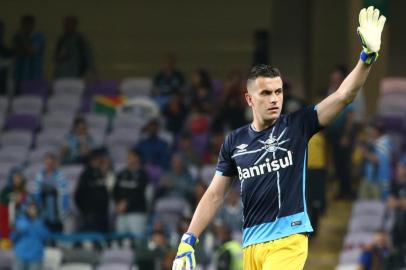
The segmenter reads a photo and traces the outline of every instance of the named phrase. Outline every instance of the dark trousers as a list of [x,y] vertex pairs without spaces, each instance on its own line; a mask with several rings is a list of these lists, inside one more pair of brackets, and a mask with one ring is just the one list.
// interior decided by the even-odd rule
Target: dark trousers
[[326,179],[327,173],[325,169],[308,169],[307,190],[307,201],[308,211],[310,216],[310,220],[314,230],[314,235],[316,235],[318,230],[319,220],[320,217],[324,212],[326,208]]

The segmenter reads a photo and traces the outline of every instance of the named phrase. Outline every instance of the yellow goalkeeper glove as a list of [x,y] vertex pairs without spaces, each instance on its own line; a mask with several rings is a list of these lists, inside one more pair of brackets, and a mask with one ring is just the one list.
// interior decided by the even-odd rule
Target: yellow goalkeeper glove
[[172,270],[181,270],[185,269],[188,270],[192,270],[196,268],[196,264],[194,252],[194,247],[199,241],[196,236],[195,236],[191,233],[185,233],[182,237],[181,241],[178,248],[177,254],[173,263]]
[[380,14],[379,10],[371,6],[366,9],[365,8],[360,11],[359,18],[359,27],[357,28],[357,32],[363,47],[360,57],[363,62],[367,64],[371,64],[376,61],[379,55],[378,53],[380,49],[381,43],[381,36],[386,19],[386,17]]

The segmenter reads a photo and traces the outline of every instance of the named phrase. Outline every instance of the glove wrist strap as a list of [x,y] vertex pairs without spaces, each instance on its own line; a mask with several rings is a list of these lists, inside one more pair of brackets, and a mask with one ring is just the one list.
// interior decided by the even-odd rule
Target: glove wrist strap
[[375,62],[377,59],[379,55],[377,52],[367,53],[367,52],[363,50],[360,55],[360,58],[364,63],[369,65]]
[[193,247],[198,243],[198,238],[193,234],[189,232],[188,232],[184,234],[183,235],[181,241],[190,245]]

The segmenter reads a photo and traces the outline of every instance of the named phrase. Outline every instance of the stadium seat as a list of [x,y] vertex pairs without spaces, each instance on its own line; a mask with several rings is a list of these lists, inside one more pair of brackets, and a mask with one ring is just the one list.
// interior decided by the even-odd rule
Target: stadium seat
[[103,251],[103,252],[100,259],[100,263],[105,264],[110,263],[114,263],[127,264],[127,270],[131,264],[132,266],[132,264],[134,260],[134,255],[132,251],[128,249],[107,249]]
[[351,264],[357,263],[362,252],[362,250],[360,249],[355,248],[353,249],[344,250],[340,253],[339,262],[340,265]]
[[72,98],[68,99],[64,96],[54,96],[48,100],[47,110],[48,114],[57,112],[62,113],[64,113],[66,116],[69,115],[73,116],[79,111],[80,107],[80,99]]
[[65,78],[63,79],[58,79],[53,82],[53,94],[56,96],[62,95],[63,96],[69,95],[70,96],[78,96],[80,97],[83,93],[85,88],[85,84],[83,80],[82,79],[74,78]]
[[106,139],[106,143],[108,147],[116,146],[120,146],[128,149],[134,146],[137,141],[139,137],[139,134],[135,131],[125,129],[114,130],[110,135],[108,135]]
[[385,211],[385,205],[383,202],[376,200],[357,200],[353,205],[351,216],[354,217],[365,215],[383,216]]
[[66,250],[64,253],[64,262],[67,263],[73,264],[74,263],[78,263],[90,265],[95,265],[99,260],[99,255],[96,251],[92,250],[78,249],[69,249],[71,250]]
[[113,130],[119,130],[124,129],[129,130],[133,130],[132,132],[136,133],[140,133],[142,129],[145,125],[147,121],[147,119],[136,117],[134,115],[128,114],[120,114],[114,119],[113,126]]
[[106,263],[97,267],[96,270],[128,270],[133,269],[128,264],[118,263]]
[[51,147],[58,149],[63,145],[67,131],[66,131],[62,129],[52,128],[53,129],[46,129],[37,135],[36,142],[36,148],[40,148]]
[[21,164],[21,165],[25,163],[27,159],[28,149],[29,148],[25,146],[13,145],[7,145],[0,148],[0,162],[12,162],[16,164]]
[[104,115],[95,113],[89,113],[85,115],[85,117],[86,121],[89,128],[98,128],[102,129],[107,130],[109,122],[109,118]]
[[209,185],[214,175],[216,169],[216,165],[204,165],[201,170],[201,177],[202,181],[208,185]]
[[66,263],[68,264],[63,264],[60,269],[61,270],[93,270],[92,265],[84,263]]
[[29,114],[38,115],[42,113],[43,111],[43,99],[37,96],[29,95],[25,95],[23,96],[15,97],[12,102],[11,111],[12,113],[17,114]]
[[336,270],[357,270],[359,269],[359,265],[357,263],[354,263],[350,264],[345,264],[341,265],[341,264],[334,269]]
[[122,94],[129,97],[144,96],[149,96],[151,95],[152,85],[152,80],[148,78],[126,78],[121,82],[120,87],[121,94]]
[[87,88],[89,96],[97,95],[101,95],[114,96],[118,95],[118,82],[113,80],[101,80],[89,84]]
[[14,255],[12,251],[8,251],[6,250],[0,249],[0,269],[8,269],[6,270],[12,269],[13,262],[14,258]]
[[0,95],[0,115],[4,115],[3,116],[7,113],[8,107],[8,99],[5,97],[1,97]]
[[30,131],[18,130],[12,130],[3,133],[0,138],[0,143],[3,147],[8,146],[19,146],[28,148],[31,146],[32,142],[32,134]]
[[46,99],[49,93],[49,86],[47,81],[41,80],[30,80],[28,81],[23,81],[21,84],[21,93],[25,95],[33,95],[43,98],[41,99]]
[[370,232],[357,232],[355,233],[350,233],[345,236],[344,243],[344,249],[356,248],[360,248],[365,245],[370,243],[373,239],[373,236],[374,234]]
[[70,115],[63,112],[54,112],[51,114],[45,114],[42,119],[42,128],[45,129],[52,128],[64,130],[65,134],[71,127],[74,119],[74,115]]
[[155,212],[154,212],[156,220],[161,222],[170,228],[171,231],[175,230],[178,223],[181,218],[185,216],[189,216],[191,212],[191,207],[185,199],[177,197],[164,197],[157,200],[155,207]]
[[63,256],[62,251],[58,248],[47,247],[45,250],[44,255],[44,270],[59,270],[62,262],[62,258]]
[[33,115],[23,113],[25,114],[13,114],[7,117],[5,121],[4,128],[6,130],[28,130],[34,132],[38,131],[40,127],[40,120],[38,116]]
[[114,163],[117,164],[126,164],[128,151],[131,147],[124,146],[120,145],[116,145],[112,144],[109,148],[109,152],[111,156]]

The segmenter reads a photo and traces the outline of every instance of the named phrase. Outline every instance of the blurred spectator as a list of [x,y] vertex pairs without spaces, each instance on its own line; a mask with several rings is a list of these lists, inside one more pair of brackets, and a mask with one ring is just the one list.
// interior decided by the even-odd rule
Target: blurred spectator
[[378,120],[372,123],[367,129],[367,141],[361,143],[360,148],[364,161],[364,165],[362,181],[359,192],[359,197],[362,199],[385,199],[388,195],[390,185],[390,181],[392,177],[392,167],[391,169],[393,146],[391,140],[388,134],[385,133],[384,127],[382,122]]
[[[0,59],[1,61],[8,60],[12,55],[12,50],[6,46],[4,39],[5,33],[5,26],[4,22],[0,19]],[[4,95],[7,94],[7,88],[6,84],[7,80],[7,72],[9,72],[5,66],[1,65],[0,66],[0,95]]]
[[216,238],[219,242],[219,246],[216,250],[214,256],[214,268],[218,270],[243,270],[243,259],[242,248],[240,243],[232,239],[231,234],[231,229],[227,225],[223,224],[215,224],[215,232]]
[[223,206],[218,213],[218,217],[225,226],[231,230],[231,232],[242,233],[242,205],[241,201],[240,196],[239,186],[234,186],[229,192]]
[[43,78],[43,60],[45,48],[45,37],[40,33],[35,31],[36,22],[34,16],[30,15],[26,15],[21,18],[20,30],[13,36],[13,49],[15,53],[15,77],[17,93],[18,94],[20,90],[20,85],[22,81],[31,80],[38,80]]
[[44,255],[45,241],[49,236],[49,232],[40,217],[39,210],[37,206],[34,202],[30,202],[27,206],[26,213],[18,216],[16,220],[15,227],[12,237],[14,244],[15,261],[14,262],[13,270],[43,270],[42,263]]
[[82,173],[81,173],[78,185],[74,195],[76,204],[80,213],[82,224],[82,231],[88,231],[107,232],[108,230],[109,195],[106,182],[104,180],[101,168],[103,159],[106,154],[103,149],[96,149],[91,152],[88,164]]
[[88,132],[87,123],[83,118],[76,118],[74,121],[72,130],[66,137],[64,145],[61,151],[61,155],[63,163],[86,163],[87,158],[90,152],[94,146],[94,141],[92,137]]
[[179,93],[174,93],[170,98],[168,104],[167,103],[163,109],[163,114],[165,118],[166,126],[167,130],[171,131],[173,134],[175,136],[180,133],[183,127],[186,118],[188,113],[188,109],[184,103],[183,102]]
[[395,181],[393,181],[389,197],[388,198],[388,204],[389,208],[394,210],[394,224],[392,230],[392,242],[395,247],[404,252],[406,252],[406,154],[397,164]]
[[[326,127],[325,131],[326,137],[329,143],[333,157],[334,170],[339,182],[339,193],[337,194],[337,198],[353,198],[353,191],[351,185],[351,161],[353,144],[352,135],[354,131],[353,110],[352,104],[350,104],[337,116],[335,120]],[[334,93],[342,83],[348,72],[344,65],[335,67],[330,76],[329,86],[327,92],[328,95]]]
[[208,145],[204,153],[203,154],[203,164],[216,164],[221,146],[224,140],[224,134],[223,132],[219,130],[220,131],[213,132],[210,137],[209,140],[210,140]]
[[324,213],[326,206],[326,191],[327,169],[327,154],[326,141],[323,132],[318,132],[311,138],[308,144],[308,168],[307,170],[308,174],[307,203],[309,212],[312,226],[314,230],[313,235],[316,236],[318,231],[319,218],[322,213]]
[[215,116],[213,124],[214,124],[214,129],[221,129],[224,127],[227,129],[235,129],[242,126],[247,123],[245,116],[246,105],[244,97],[245,87],[244,81],[241,72],[237,71],[233,71],[228,75],[226,80],[224,84],[224,89],[220,96],[218,104],[220,105]]
[[[305,106],[305,103],[293,92],[291,84],[286,80],[284,78],[283,85],[283,96],[284,94],[283,101],[282,114],[287,114],[292,113],[300,109]],[[322,100],[321,98],[320,101]]]
[[206,134],[209,132],[210,128],[211,119],[207,113],[200,107],[195,107],[188,116],[185,125],[185,131],[189,132],[193,135],[197,135]]
[[152,233],[151,237],[145,242],[141,243],[136,251],[137,257],[137,264],[140,269],[157,269],[154,267],[159,267],[162,263],[162,261],[167,253],[170,249],[167,238],[164,232],[159,229],[155,229]]
[[20,212],[25,201],[27,196],[26,185],[26,180],[21,170],[20,169],[16,169],[11,171],[10,175],[9,180],[6,187],[4,187],[0,194],[0,238],[8,238],[10,233],[11,227],[14,224],[15,218]]
[[159,137],[159,124],[157,119],[152,119],[146,126],[143,131],[145,133],[145,137],[136,144],[134,148],[139,154],[144,165],[145,164],[150,164],[158,166],[162,168],[166,168],[168,164],[169,154],[169,146],[164,140]]
[[33,183],[33,195],[41,210],[44,221],[50,230],[56,232],[62,232],[63,228],[63,221],[70,212],[70,200],[68,183],[61,169],[59,169],[59,162],[57,156],[52,153],[47,153],[44,157],[44,166],[37,174]]
[[200,69],[193,72],[191,78],[190,86],[186,95],[188,100],[188,104],[193,108],[200,108],[204,112],[208,113],[212,112],[213,104],[213,90],[212,81],[208,72],[204,69]]
[[170,95],[177,91],[181,90],[184,84],[184,77],[182,73],[176,68],[176,58],[174,54],[168,53],[164,58],[163,62],[163,66],[161,70],[154,76],[153,82],[154,90],[154,94],[157,98],[158,103],[162,106],[166,104]]
[[382,231],[375,233],[372,243],[364,248],[360,258],[358,270],[367,270],[384,269],[388,268],[384,268],[388,261],[389,253],[389,246],[388,237],[386,233]]
[[[208,187],[204,182],[200,181],[198,181],[194,186],[194,195],[192,205],[193,209],[197,209],[196,208],[199,202],[203,196],[206,191]],[[184,232],[183,230],[182,235]]]
[[121,233],[130,232],[136,234],[140,234],[144,233],[147,217],[147,210],[145,193],[148,182],[148,177],[141,164],[139,154],[134,150],[128,151],[127,160],[127,167],[118,173],[114,189],[114,197],[116,208],[117,219],[116,220],[116,231]]
[[78,25],[78,21],[76,17],[72,16],[66,16],[63,21],[63,34],[59,38],[56,44],[54,55],[55,68],[54,75],[55,78],[83,78],[92,66],[92,54],[88,43],[83,35],[77,31]]
[[160,181],[157,190],[156,199],[163,197],[180,197],[190,201],[188,202],[192,201],[193,192],[195,183],[193,179],[184,162],[179,154],[176,153],[172,155],[170,169],[165,172]]
[[185,132],[181,134],[179,139],[177,151],[176,151],[181,157],[184,161],[186,166],[190,166],[191,165],[200,167],[202,161],[200,157],[196,152],[194,149],[191,134],[187,132]]
[[116,181],[116,177],[115,173],[113,169],[113,165],[111,159],[108,154],[108,150],[105,148],[101,148],[99,149],[103,154],[101,155],[100,164],[100,169],[103,180],[106,185],[107,190],[109,195],[113,196],[113,192]]

